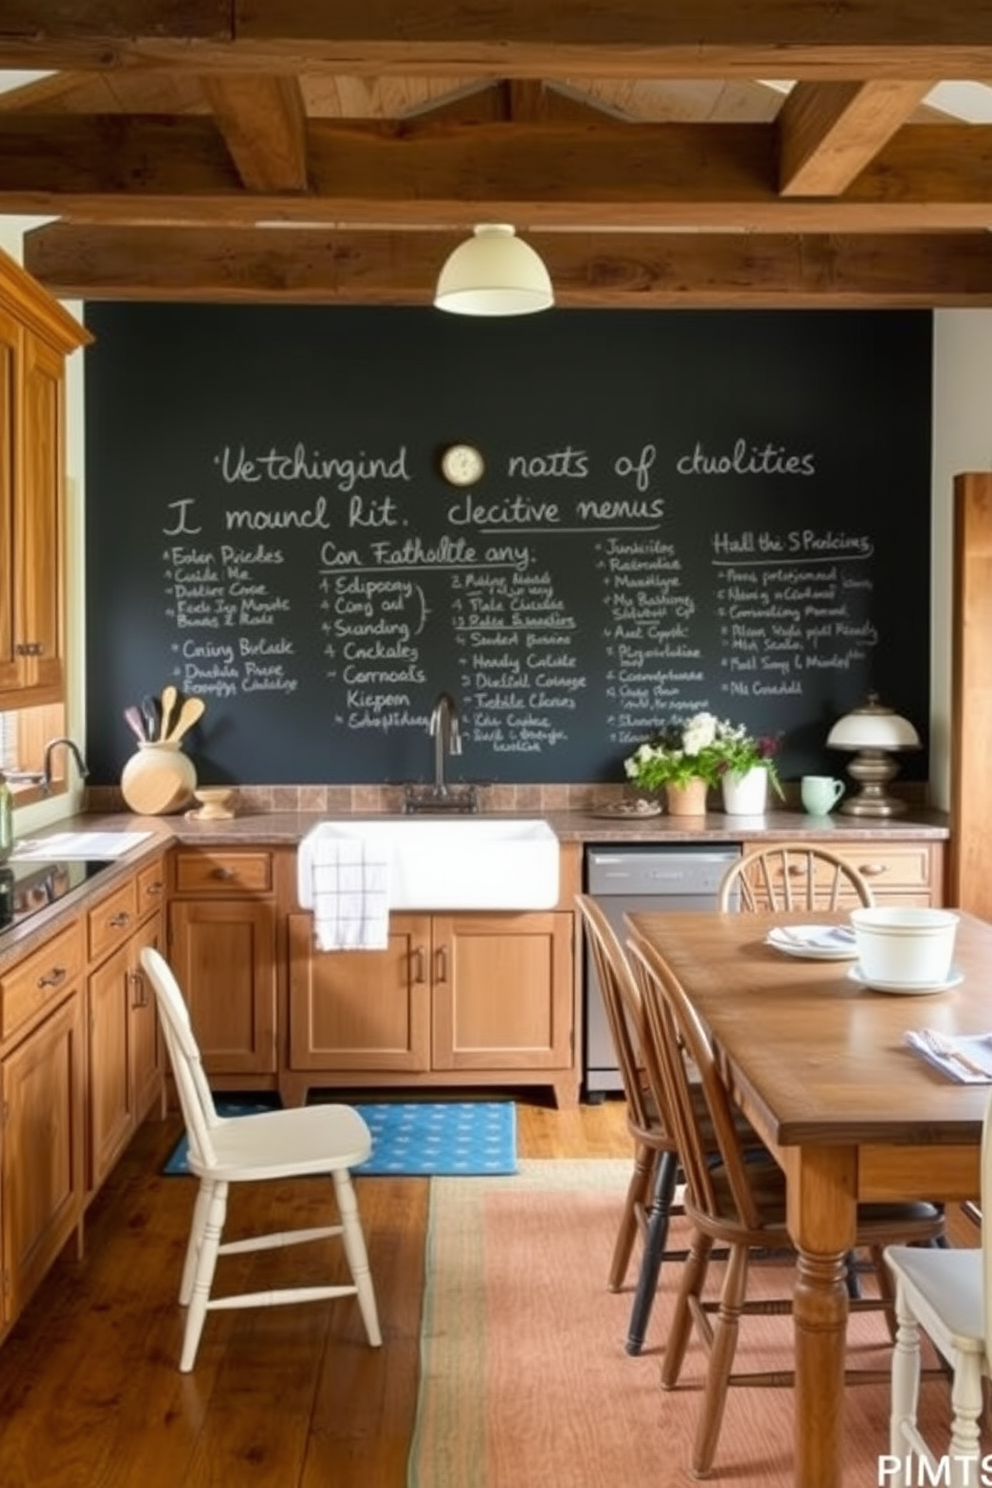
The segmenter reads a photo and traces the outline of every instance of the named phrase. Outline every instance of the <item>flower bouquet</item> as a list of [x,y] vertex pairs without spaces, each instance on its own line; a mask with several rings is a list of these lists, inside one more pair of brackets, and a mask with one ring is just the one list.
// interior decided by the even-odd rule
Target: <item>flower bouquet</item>
[[[780,736],[752,736],[744,725],[737,725],[707,712],[700,712],[686,720],[667,724],[650,740],[640,745],[624,762],[625,775],[644,792],[666,791],[670,811],[704,812],[706,790],[723,783],[726,802],[729,788],[743,780],[755,769],[763,772],[761,796],[763,802],[765,784],[769,782],[780,798],[784,796],[775,761],[780,745]],[[689,805],[689,792],[694,798]]]

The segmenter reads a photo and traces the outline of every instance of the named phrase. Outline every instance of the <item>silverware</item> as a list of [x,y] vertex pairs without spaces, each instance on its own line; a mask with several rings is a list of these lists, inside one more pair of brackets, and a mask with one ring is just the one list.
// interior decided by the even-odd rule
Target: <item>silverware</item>
[[918,1036],[930,1051],[946,1062],[956,1064],[961,1068],[988,1081],[992,1081],[992,1073],[953,1046],[945,1039],[933,1030],[925,1028],[918,1031]]

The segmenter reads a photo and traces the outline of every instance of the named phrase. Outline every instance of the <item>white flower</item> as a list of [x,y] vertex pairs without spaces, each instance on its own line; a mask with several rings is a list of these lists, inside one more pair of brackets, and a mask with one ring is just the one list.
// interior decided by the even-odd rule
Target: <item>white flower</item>
[[695,756],[712,745],[716,737],[718,721],[714,715],[706,712],[695,715],[687,723],[683,732],[683,744],[686,755]]

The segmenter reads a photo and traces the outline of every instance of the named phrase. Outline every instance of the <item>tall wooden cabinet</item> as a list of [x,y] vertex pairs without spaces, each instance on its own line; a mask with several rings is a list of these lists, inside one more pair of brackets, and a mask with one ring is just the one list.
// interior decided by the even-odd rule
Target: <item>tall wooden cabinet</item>
[[70,352],[92,340],[88,333],[11,259],[0,250],[0,575],[0,706],[6,709],[64,701],[64,575],[65,359]]

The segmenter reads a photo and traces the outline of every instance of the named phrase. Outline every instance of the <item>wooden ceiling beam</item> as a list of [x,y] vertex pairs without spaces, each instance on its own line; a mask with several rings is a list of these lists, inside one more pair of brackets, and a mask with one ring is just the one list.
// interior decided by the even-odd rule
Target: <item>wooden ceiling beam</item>
[[935,76],[979,79],[992,76],[992,42],[986,5],[972,0],[845,0],[680,0],[632,0],[596,7],[557,0],[423,0],[416,6],[397,0],[250,0],[109,0],[85,6],[53,6],[50,0],[4,0],[0,29],[0,67],[99,70],[135,65],[272,73],[319,69],[362,74],[545,77],[783,77],[924,79]]
[[481,220],[505,220],[524,228],[674,228],[829,232],[961,230],[992,225],[992,126],[914,125],[903,128],[838,199],[780,198],[777,189],[777,137],[775,125],[602,124],[573,126],[490,123],[439,126],[417,119],[396,123],[310,120],[306,127],[309,191],[245,190],[222,138],[210,116],[153,117],[0,115],[0,213],[61,216],[78,221],[246,226],[265,221],[412,226],[467,226]]
[[[992,307],[992,242],[986,233],[852,236],[592,234],[531,234],[528,239],[547,262],[560,308],[761,307]],[[454,233],[422,232],[142,230],[52,224],[27,234],[23,253],[27,270],[59,298],[330,304],[430,304],[440,266],[461,237]]]
[[306,114],[298,80],[294,78],[237,77],[225,75],[203,78],[203,90],[245,187],[253,191],[305,191],[308,187],[306,152]]
[[840,195],[910,117],[930,88],[927,83],[874,80],[848,83],[797,83],[786,99],[776,121],[780,140],[779,190],[786,196]]

